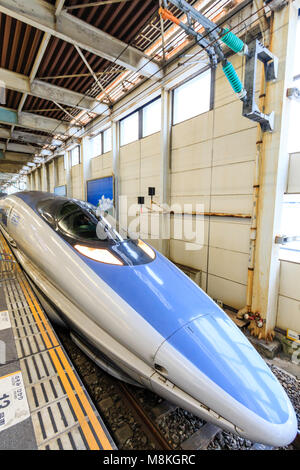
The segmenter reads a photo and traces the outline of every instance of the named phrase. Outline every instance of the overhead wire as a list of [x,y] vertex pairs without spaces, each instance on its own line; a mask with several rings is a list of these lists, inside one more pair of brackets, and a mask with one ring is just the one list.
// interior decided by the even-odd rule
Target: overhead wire
[[[225,19],[215,26],[214,30],[227,23],[231,18],[254,2],[250,0],[244,4],[229,15]],[[192,59],[206,54],[207,48],[213,45],[218,40],[215,39],[209,43],[207,47],[201,49],[181,63],[182,67]],[[234,30],[247,20],[256,15],[266,7],[263,6],[253,12],[246,18],[232,28],[229,28],[229,31]],[[71,135],[66,132],[59,134],[70,139],[75,137],[78,133],[82,132],[82,126]],[[131,45],[131,41],[122,50],[112,63],[114,66],[118,60],[126,51]],[[154,57],[150,57],[140,68],[134,72],[137,74],[142,71],[145,66],[154,61]],[[85,112],[83,116],[94,112],[92,111],[97,108],[98,104],[102,101],[99,101],[93,108]],[[146,78],[149,80],[156,76],[165,66],[155,72],[149,77]],[[153,84],[151,84],[145,89],[133,97],[136,101],[137,96],[151,88]],[[223,1],[220,0],[213,5],[205,12],[206,14],[213,8],[217,8],[215,7]],[[176,41],[178,41],[178,36],[167,44],[167,48]],[[184,51],[185,53],[195,46],[194,42]],[[62,122],[58,122],[60,123],[52,130],[53,134],[58,129]],[[103,119],[97,122],[98,125],[106,120],[108,116],[104,116]],[[165,80],[172,72],[172,70],[163,75]],[[178,57],[177,55],[174,59],[165,64],[169,66]],[[245,25],[235,34],[237,34],[246,29]],[[256,18],[247,28],[260,19]],[[85,97],[85,96],[78,102],[77,107]],[[74,120],[76,124],[78,119],[75,115]],[[204,33],[203,37],[208,36],[208,33]],[[127,105],[132,101],[130,100],[125,104]]]

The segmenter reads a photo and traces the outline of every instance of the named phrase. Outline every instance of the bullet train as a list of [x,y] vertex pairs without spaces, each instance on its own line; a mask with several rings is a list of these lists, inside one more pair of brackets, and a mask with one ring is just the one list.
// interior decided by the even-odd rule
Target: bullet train
[[201,418],[249,440],[273,446],[285,446],[294,440],[297,430],[296,414],[287,395],[269,368],[244,335],[217,304],[173,264],[144,241],[132,238],[124,231],[117,229],[111,218],[98,214],[95,207],[83,202],[38,191],[25,191],[0,199],[0,226],[16,257],[39,292],[44,296],[52,310],[52,319],[62,322],[70,329],[74,341],[99,365],[113,375],[128,382],[145,387]]

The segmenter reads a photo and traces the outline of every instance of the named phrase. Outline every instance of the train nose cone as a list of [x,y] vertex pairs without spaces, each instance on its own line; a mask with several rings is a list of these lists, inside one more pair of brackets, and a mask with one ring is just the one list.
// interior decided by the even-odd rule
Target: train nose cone
[[256,442],[261,442],[275,446],[287,445],[293,440],[297,431],[296,416],[290,401],[282,387],[266,364],[245,336],[228,317],[225,313],[218,309],[215,313],[203,316],[191,322],[173,334],[160,348],[155,357],[155,363],[162,365],[168,371],[168,379],[193,397],[198,400],[242,430],[240,434]]

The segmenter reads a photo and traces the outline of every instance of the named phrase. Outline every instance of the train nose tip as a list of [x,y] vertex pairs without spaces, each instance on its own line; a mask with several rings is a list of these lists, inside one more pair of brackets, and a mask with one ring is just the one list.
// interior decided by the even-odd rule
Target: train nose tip
[[[221,311],[216,311],[216,314],[202,316],[175,332],[159,350],[155,359],[158,363],[164,364],[168,372],[169,379],[188,393],[242,430],[239,434],[256,442],[260,442],[274,446],[288,445],[295,437],[297,430],[297,423],[295,413],[287,395],[267,365],[244,335],[228,317]],[[177,365],[171,365],[170,361],[171,355],[177,358]]]

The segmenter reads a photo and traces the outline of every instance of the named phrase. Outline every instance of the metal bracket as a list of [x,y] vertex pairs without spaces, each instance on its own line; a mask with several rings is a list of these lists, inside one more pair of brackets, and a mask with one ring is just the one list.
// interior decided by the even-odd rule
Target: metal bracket
[[297,100],[295,101],[300,101],[300,90],[298,88],[294,87],[295,88],[288,88],[287,90],[287,94],[286,96],[290,99]]
[[283,8],[288,4],[287,0],[265,0],[265,4],[272,10],[270,11],[279,11]]
[[260,123],[261,127],[263,131],[273,131],[274,127],[274,112],[266,115],[261,112],[255,102],[255,89],[257,69],[257,60],[261,61],[264,65],[265,71],[265,77],[266,81],[276,80],[278,76],[278,58],[275,56],[257,40],[255,40],[248,46],[248,55],[246,56],[245,77],[244,87],[247,92],[247,98],[243,104],[243,116]]
[[300,241],[300,236],[293,236],[279,235],[275,237],[275,244],[279,244],[283,245],[294,242]]

